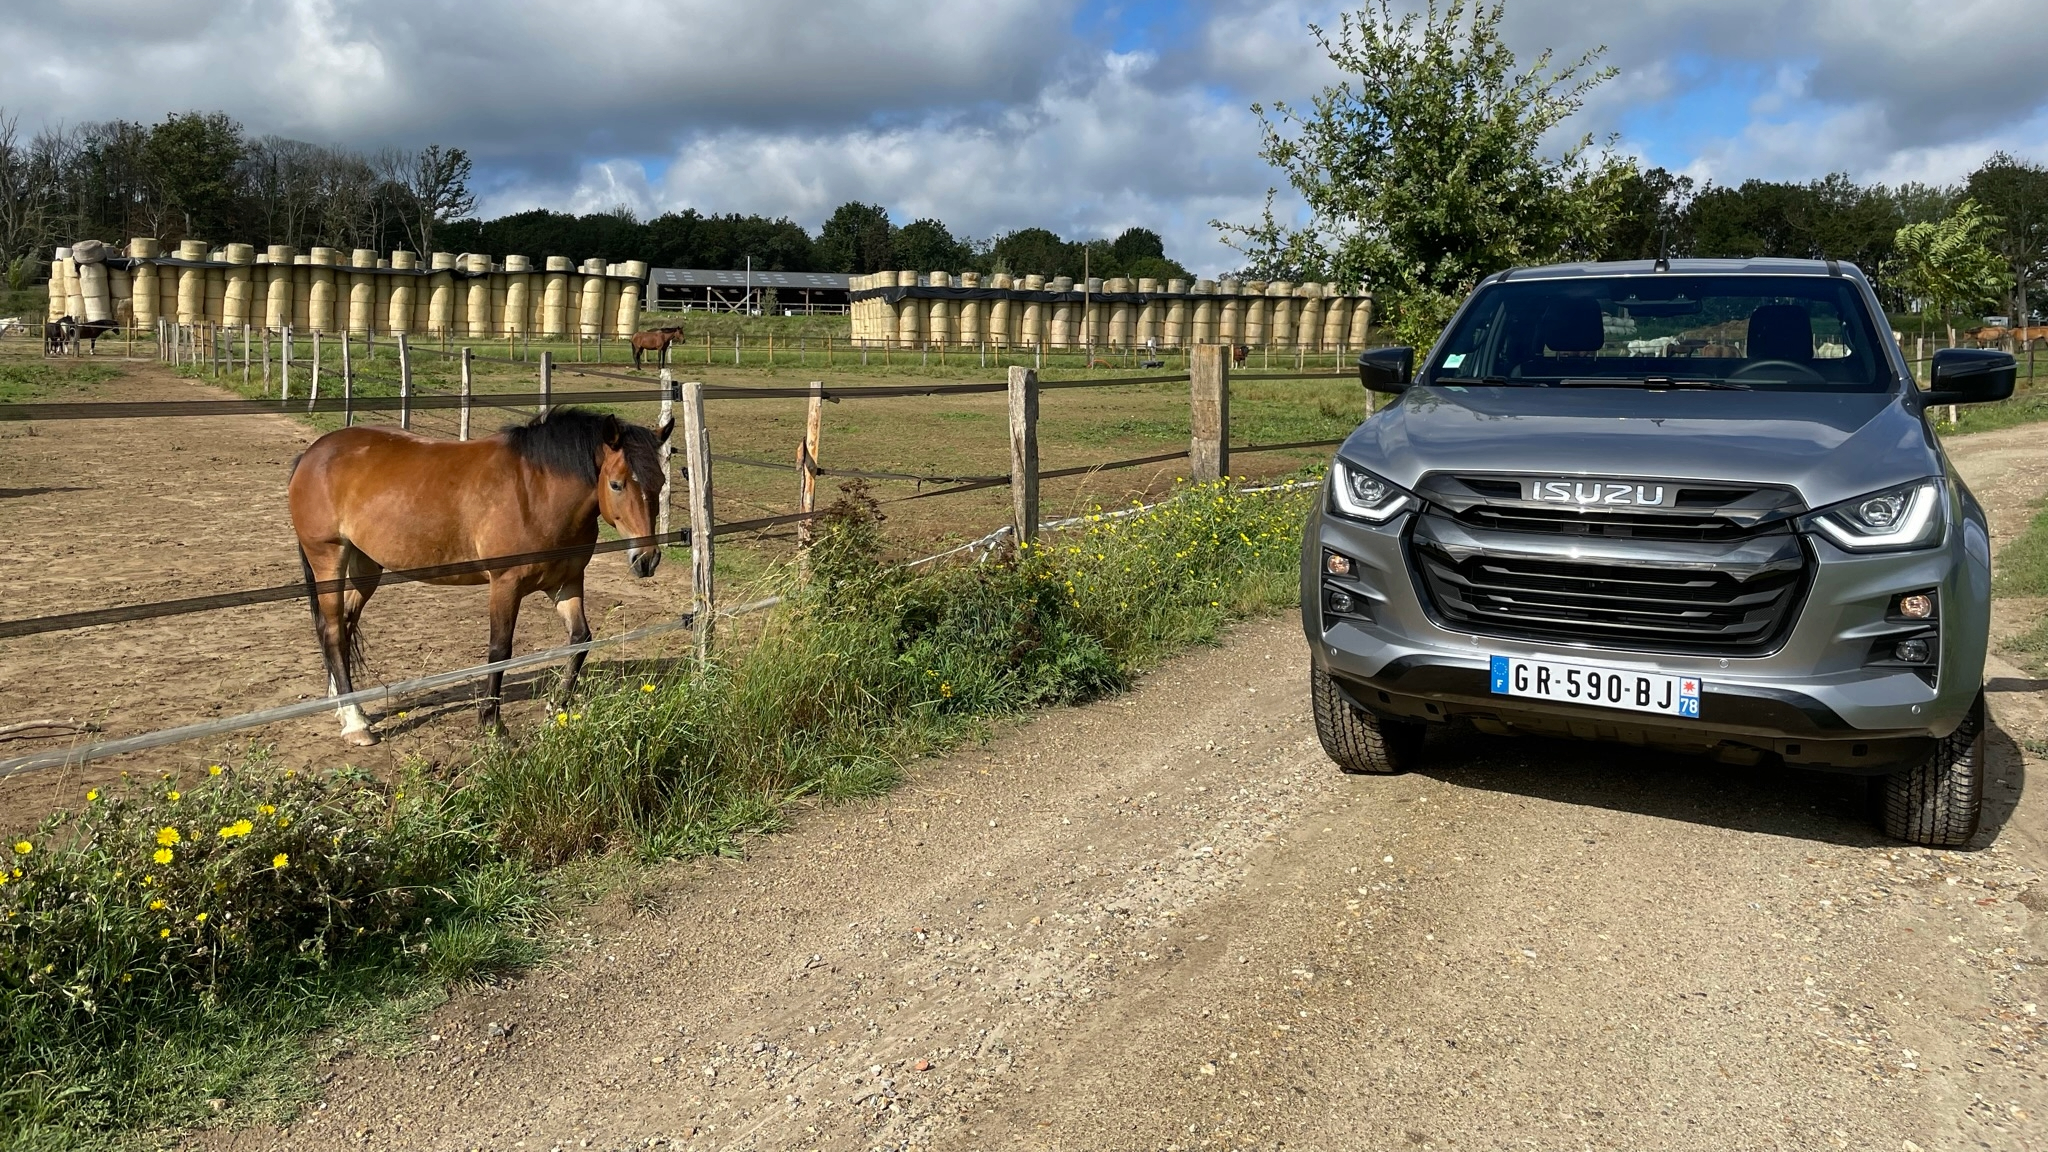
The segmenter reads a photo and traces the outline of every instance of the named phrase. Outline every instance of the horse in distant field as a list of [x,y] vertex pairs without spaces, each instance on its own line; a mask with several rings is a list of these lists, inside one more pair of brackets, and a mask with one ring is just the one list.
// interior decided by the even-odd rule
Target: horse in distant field
[[75,325],[71,316],[67,315],[55,321],[44,323],[45,355],[63,355],[68,351],[75,336]]
[[[477,441],[444,441],[371,425],[346,428],[322,435],[293,465],[287,498],[332,694],[350,694],[360,663],[359,617],[385,571],[465,565],[465,570],[418,577],[429,584],[489,584],[489,662],[509,659],[520,602],[534,590],[549,593],[575,644],[591,638],[583,603],[584,573],[596,545],[600,518],[630,539],[653,535],[666,476],[660,454],[674,421],[652,430],[586,410],[563,408]],[[339,707],[343,739],[360,747],[378,743],[360,706]],[[628,565],[638,577],[652,576],[662,556],[658,545],[639,543],[627,549]],[[502,672],[490,673],[481,714],[485,725],[499,732]],[[556,702],[567,700],[585,658],[581,652],[570,655]],[[468,563],[500,559],[503,564],[466,571]]]
[[27,330],[26,322],[20,317],[6,317],[0,319],[0,338],[4,338],[8,334],[12,332],[21,332],[25,334]]
[[667,349],[682,338],[683,328],[676,326],[635,332],[630,341],[635,369],[641,368],[643,352],[656,352],[658,364],[665,364],[667,359]]
[[1249,360],[1250,346],[1243,344],[1239,344],[1232,347],[1232,362],[1234,367],[1244,368]]
[[92,354],[96,355],[96,341],[103,336],[120,331],[120,322],[110,319],[98,321],[85,321],[77,326],[72,339],[88,347]]

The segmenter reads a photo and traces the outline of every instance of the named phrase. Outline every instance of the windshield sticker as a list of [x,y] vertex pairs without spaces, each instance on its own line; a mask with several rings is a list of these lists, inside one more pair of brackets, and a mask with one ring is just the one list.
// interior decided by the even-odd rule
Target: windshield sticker
[[1465,358],[1465,354],[1447,354],[1444,360],[1444,367],[1448,369],[1459,367]]

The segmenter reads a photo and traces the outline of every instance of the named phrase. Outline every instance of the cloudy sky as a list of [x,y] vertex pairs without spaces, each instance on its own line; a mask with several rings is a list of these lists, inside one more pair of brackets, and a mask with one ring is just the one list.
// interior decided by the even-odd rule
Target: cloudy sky
[[[224,108],[253,131],[368,147],[444,142],[471,150],[486,216],[538,206],[587,212],[625,203],[646,216],[671,208],[787,214],[811,228],[849,198],[885,204],[899,224],[928,214],[973,237],[1039,224],[1069,235],[1109,235],[1137,223],[1163,232],[1171,255],[1204,272],[1232,263],[1207,221],[1252,218],[1275,175],[1258,160],[1253,100],[1301,99],[1336,77],[1307,32],[1346,6],[1306,0],[1199,0],[1084,3],[1080,0],[741,0],[521,0],[0,0],[9,64],[0,71],[0,106],[27,127],[119,117],[153,122],[169,111]],[[2048,20],[2027,0],[1509,0],[1508,35],[1518,52],[1573,54],[1601,45],[1621,75],[1598,91],[1577,125],[1650,162],[1718,181],[1813,177],[1841,169],[1864,181],[1953,181],[1998,147],[2048,160]]]

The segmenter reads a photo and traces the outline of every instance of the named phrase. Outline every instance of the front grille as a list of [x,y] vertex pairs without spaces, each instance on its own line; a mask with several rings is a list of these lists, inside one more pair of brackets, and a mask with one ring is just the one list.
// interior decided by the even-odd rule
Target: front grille
[[1655,543],[1605,539],[1574,541],[1567,554],[1557,554],[1557,529],[1508,516],[1475,520],[1470,509],[1457,517],[1434,510],[1417,518],[1410,537],[1411,561],[1433,612],[1450,628],[1479,634],[1636,650],[1753,655],[1767,652],[1783,641],[1807,585],[1810,567],[1800,538],[1783,523],[1734,533],[1722,527],[1683,537],[1663,528]]
[[1480,528],[1574,536],[1635,539],[1704,541],[1740,539],[1753,533],[1753,529],[1717,515],[1691,513],[1655,514],[1519,504],[1515,505],[1473,505],[1457,515],[1461,521]]

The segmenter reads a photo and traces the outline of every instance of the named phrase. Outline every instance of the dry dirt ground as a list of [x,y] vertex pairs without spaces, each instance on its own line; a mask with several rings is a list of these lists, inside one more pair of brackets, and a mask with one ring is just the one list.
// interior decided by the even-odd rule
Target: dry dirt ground
[[[82,420],[0,424],[0,616],[8,619],[290,583],[300,579],[295,540],[281,495],[292,462],[315,434],[289,417],[241,416],[149,420]],[[95,722],[112,738],[324,696],[327,687],[305,602],[295,599],[210,612],[0,641],[0,724],[55,717]],[[365,617],[372,684],[483,663],[488,636],[484,589],[401,584],[379,589]],[[181,745],[74,768],[34,771],[0,784],[0,824],[29,823],[121,771],[187,771],[246,744],[270,744],[285,761],[331,763],[339,758],[338,721],[323,713],[209,743]],[[647,581],[634,580],[617,553],[593,560],[586,596],[593,627],[600,637],[664,618],[687,598],[687,564],[667,564]],[[387,771],[410,753],[431,757],[459,751],[476,737],[473,685],[408,705],[408,715],[378,725],[388,740],[375,750],[348,750],[348,758],[364,768]],[[227,399],[229,393],[170,376],[150,364],[129,366],[123,378],[66,389],[65,400]],[[523,607],[515,654],[562,644],[565,632],[544,596],[535,595]],[[0,758],[55,745],[52,741],[0,742]]]
[[[921,767],[890,797],[808,813],[792,832],[756,841],[750,859],[675,867],[636,895],[582,916],[556,960],[524,979],[454,998],[399,1056],[336,1054],[320,1067],[325,1096],[290,1127],[219,1130],[193,1138],[201,1148],[1178,1149],[2048,1149],[2043,1010],[2048,993],[2048,801],[2027,779],[2048,769],[2048,686],[1993,661],[1990,814],[1971,850],[1936,853],[1892,845],[1872,830],[1860,781],[1458,731],[1431,736],[1429,770],[1394,778],[1342,778],[1319,753],[1308,712],[1298,620],[1260,621],[1155,673],[1127,697],[1043,716]],[[1955,452],[2008,539],[2048,481],[2038,427],[1960,441]]]

